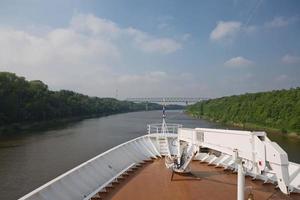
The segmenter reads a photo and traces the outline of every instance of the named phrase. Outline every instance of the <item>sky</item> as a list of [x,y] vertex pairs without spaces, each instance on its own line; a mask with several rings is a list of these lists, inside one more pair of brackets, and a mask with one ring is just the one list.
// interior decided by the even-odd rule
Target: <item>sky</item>
[[0,71],[10,71],[29,80],[41,80],[53,90],[67,89],[92,96],[125,98],[130,97],[160,97],[164,96],[183,97],[206,97],[210,98],[278,89],[286,89],[300,86],[300,0],[210,0],[204,1],[153,0],[149,1],[137,0],[53,0],[49,1],[35,0],[0,0]]

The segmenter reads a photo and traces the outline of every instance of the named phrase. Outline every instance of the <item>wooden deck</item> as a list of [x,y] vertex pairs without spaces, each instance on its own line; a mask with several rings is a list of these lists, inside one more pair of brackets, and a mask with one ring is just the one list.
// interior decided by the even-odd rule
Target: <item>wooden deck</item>
[[[122,200],[130,200],[134,199],[147,200],[181,200],[188,199],[195,200],[202,199],[207,200],[224,199],[228,200],[232,199],[236,199],[237,187],[236,183],[237,177],[232,171],[225,171],[221,168],[219,168],[195,161],[191,162],[192,174],[183,176],[175,173],[171,181],[172,172],[165,167],[164,163],[164,159],[157,159],[150,163],[148,163],[124,179],[120,180],[119,184],[114,184],[113,187],[109,188],[107,193],[103,194],[99,194],[105,199]],[[289,196],[282,194],[279,189],[275,189],[275,186],[271,184],[263,184],[263,182],[258,180],[252,181],[250,177],[246,177],[246,186],[251,188],[255,200],[268,199],[272,200],[279,199],[300,200],[300,194],[292,194]],[[246,198],[249,193],[249,189],[247,187]]]

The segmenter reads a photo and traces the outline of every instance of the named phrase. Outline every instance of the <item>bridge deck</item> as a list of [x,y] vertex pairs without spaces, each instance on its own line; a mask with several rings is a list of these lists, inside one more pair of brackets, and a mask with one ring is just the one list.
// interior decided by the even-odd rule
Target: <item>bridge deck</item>
[[137,102],[146,102],[161,103],[166,102],[170,103],[174,102],[180,102],[184,103],[186,102],[193,103],[209,99],[207,98],[199,97],[193,98],[195,97],[147,97],[143,98],[129,98],[125,99],[128,101]]
[[[207,164],[200,164],[198,160],[191,163],[193,176],[184,176],[175,174],[171,182],[171,171],[167,169],[164,164],[164,159],[159,159],[151,163],[146,165],[135,174],[124,180],[105,196],[105,199],[121,200],[132,199],[156,199],[160,200],[165,199],[177,200],[182,199],[204,199],[208,200],[217,199],[236,199],[236,188],[237,190],[236,182],[237,176],[230,171],[225,171],[221,168],[216,168],[212,166],[207,166]],[[251,177],[246,177],[246,186],[251,186],[254,195],[254,199],[258,200],[263,199],[292,199],[290,200],[300,199],[300,194],[291,194],[289,197],[283,194],[271,184],[263,184],[262,181],[251,181]],[[249,192],[250,191],[246,191],[246,198]]]

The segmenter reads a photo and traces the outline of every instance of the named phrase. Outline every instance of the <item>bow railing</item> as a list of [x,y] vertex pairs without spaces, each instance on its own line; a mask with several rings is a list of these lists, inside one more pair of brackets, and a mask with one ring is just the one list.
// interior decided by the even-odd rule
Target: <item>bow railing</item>
[[166,127],[164,132],[163,129],[163,125],[162,123],[158,123],[156,124],[151,124],[147,125],[147,133],[150,134],[156,134],[166,132],[164,133],[171,134],[176,134],[178,133],[178,129],[183,127],[182,126],[181,124],[169,124],[171,123],[166,124]]

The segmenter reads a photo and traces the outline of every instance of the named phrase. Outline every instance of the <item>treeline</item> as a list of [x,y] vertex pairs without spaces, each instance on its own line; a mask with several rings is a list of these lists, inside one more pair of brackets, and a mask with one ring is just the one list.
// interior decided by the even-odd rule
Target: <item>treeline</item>
[[187,112],[196,117],[209,119],[215,121],[247,127],[268,128],[284,132],[293,132],[300,133],[300,87],[287,90],[281,90],[248,94],[225,97],[199,102],[188,107]]
[[[0,72],[0,126],[21,122],[32,122],[55,119],[67,118],[71,117],[90,116],[92,115],[101,116],[112,114],[132,111],[145,110],[145,104],[141,103],[139,104],[126,101],[121,101],[111,98],[105,98],[91,97],[71,91],[66,90],[56,91],[50,91],[47,85],[38,80],[32,81],[28,81],[23,77],[19,77],[12,73],[6,72]],[[161,105],[150,103],[148,103],[148,110],[161,109]]]

